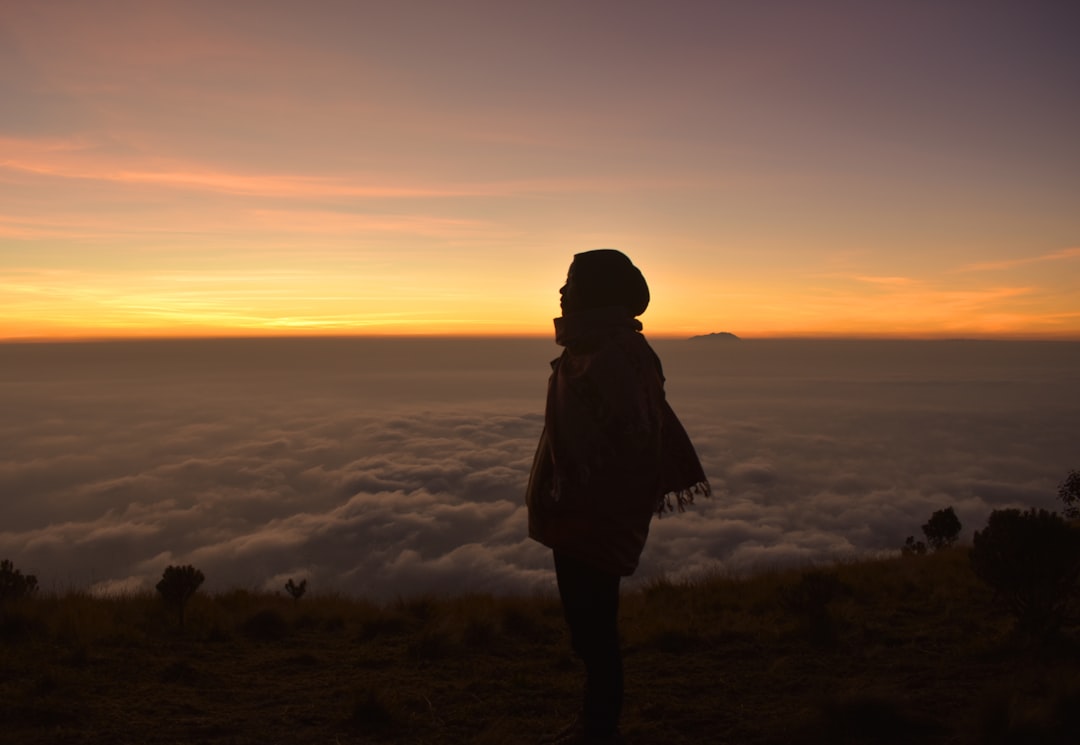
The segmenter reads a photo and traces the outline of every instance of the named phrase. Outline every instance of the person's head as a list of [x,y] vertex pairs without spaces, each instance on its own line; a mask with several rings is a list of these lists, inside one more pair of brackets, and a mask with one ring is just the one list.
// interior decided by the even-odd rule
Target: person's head
[[642,274],[623,253],[612,249],[599,249],[576,254],[568,271],[566,283],[560,290],[563,314],[603,307],[614,306],[624,307],[634,317],[646,311],[650,298],[648,286]]

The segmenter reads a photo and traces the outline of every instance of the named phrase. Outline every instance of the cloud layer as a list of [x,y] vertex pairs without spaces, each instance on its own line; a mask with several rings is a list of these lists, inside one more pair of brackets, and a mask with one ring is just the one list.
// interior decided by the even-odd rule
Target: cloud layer
[[[91,588],[105,593],[150,586],[169,563],[193,563],[207,574],[209,588],[246,587],[280,589],[287,578],[307,577],[313,589],[338,590],[381,598],[427,592],[525,592],[552,586],[549,552],[527,539],[522,496],[542,418],[543,387],[554,347],[545,341],[384,340],[289,340],[1,346],[0,359],[0,521],[0,555],[37,574],[45,589]],[[1074,434],[1080,406],[1069,397],[1080,365],[1080,344],[752,341],[715,345],[660,340],[655,345],[666,363],[669,395],[698,448],[717,493],[685,514],[656,521],[638,576],[748,570],[896,549],[934,510],[954,505],[969,537],[994,507],[1055,505],[1054,486],[1075,463]]]

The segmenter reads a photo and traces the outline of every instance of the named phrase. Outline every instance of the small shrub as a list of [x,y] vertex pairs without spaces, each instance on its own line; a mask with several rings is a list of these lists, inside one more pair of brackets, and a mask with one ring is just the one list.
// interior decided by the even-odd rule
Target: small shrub
[[951,506],[941,510],[935,511],[928,522],[922,526],[922,531],[926,538],[928,544],[935,552],[949,547],[958,540],[962,525]]
[[1080,533],[1068,526],[1059,515],[1043,510],[1029,510],[1005,509],[992,512],[985,530],[975,532],[970,559],[975,574],[993,588],[998,599],[1015,618],[1019,632],[1037,638],[1045,638],[1056,633],[1066,618],[1069,601],[1080,575]]
[[15,609],[0,613],[0,640],[10,640],[15,641],[35,635],[43,635],[47,633],[47,626],[41,619],[23,610]]
[[277,641],[287,636],[289,632],[289,627],[287,621],[278,611],[271,609],[263,609],[248,617],[241,626],[241,631],[249,638],[256,641],[264,641],[268,642]]
[[977,741],[983,745],[1014,745],[1030,743],[1057,743],[1080,742],[1080,678],[1065,676],[1041,676],[1037,683],[1020,680],[1000,683],[990,688],[979,707],[979,719],[975,727],[979,737]]
[[24,575],[20,570],[16,569],[10,560],[0,560],[0,602],[13,601],[32,595],[37,591],[38,585],[36,575]]
[[914,536],[908,536],[904,544],[901,548],[901,552],[903,556],[921,556],[926,554],[927,550],[926,542],[916,540]]
[[185,661],[176,661],[167,666],[160,674],[160,680],[165,683],[192,686],[197,686],[204,682],[204,677],[200,672]]
[[86,645],[82,643],[76,643],[67,653],[60,658],[61,663],[67,666],[75,668],[83,668],[90,664],[91,659],[90,652]]
[[797,583],[782,589],[780,599],[782,607],[791,614],[798,616],[814,616],[825,612],[827,605],[842,594],[846,589],[842,582],[835,574],[821,571],[811,571],[802,575]]
[[433,598],[421,596],[408,599],[399,599],[396,604],[396,610],[409,616],[421,624],[425,624],[429,622],[437,615],[439,610],[438,605]]
[[810,571],[803,575],[796,584],[783,588],[780,593],[780,605],[787,612],[797,618],[811,641],[824,645],[831,644],[835,639],[835,630],[832,617],[829,612],[827,605],[849,590],[834,573],[819,571]]
[[371,734],[386,735],[401,727],[402,716],[392,701],[388,701],[378,692],[370,688],[366,688],[356,692],[351,713],[347,723],[352,729]]
[[338,615],[333,615],[322,619],[322,629],[327,632],[334,633],[341,633],[346,627],[345,619]]
[[215,622],[210,624],[203,638],[204,641],[213,644],[222,644],[231,642],[233,638],[232,632],[220,623]]
[[688,629],[673,627],[662,627],[651,632],[645,640],[645,644],[650,647],[666,654],[678,654],[700,652],[704,644],[703,638],[699,635]]
[[185,607],[205,578],[202,572],[190,565],[180,566],[174,566],[170,565],[164,570],[162,578],[156,585],[156,589],[161,595],[166,606],[177,612],[179,625],[183,628]]
[[490,647],[497,636],[497,630],[495,624],[489,618],[472,618],[465,621],[462,633],[462,643],[471,648],[478,649]]
[[285,589],[294,600],[297,601],[305,594],[307,586],[307,580],[303,579],[299,584],[295,584],[292,578],[290,578],[285,585]]
[[641,591],[648,604],[668,607],[674,604],[681,604],[685,601],[686,585],[676,583],[667,577],[661,576],[649,580],[642,587]]
[[411,638],[406,647],[407,655],[414,661],[423,663],[443,659],[450,656],[454,647],[454,642],[446,630],[435,628],[424,628]]
[[542,643],[547,641],[554,635],[561,633],[561,626],[556,626],[560,631],[553,632],[552,627],[545,624],[542,616],[533,608],[517,604],[508,604],[503,606],[499,615],[499,625],[506,634],[531,643]]
[[924,742],[942,734],[941,726],[911,711],[895,698],[865,693],[826,698],[818,703],[819,721],[814,724],[815,735],[824,735],[823,741],[831,743],[860,742],[874,743],[893,742]]
[[1068,476],[1059,484],[1058,491],[1059,498],[1063,504],[1063,513],[1066,518],[1073,519],[1080,518],[1080,471],[1070,470]]
[[390,611],[386,611],[375,614],[361,621],[358,636],[359,641],[369,641],[381,636],[392,636],[404,633],[408,625],[407,619],[401,614]]

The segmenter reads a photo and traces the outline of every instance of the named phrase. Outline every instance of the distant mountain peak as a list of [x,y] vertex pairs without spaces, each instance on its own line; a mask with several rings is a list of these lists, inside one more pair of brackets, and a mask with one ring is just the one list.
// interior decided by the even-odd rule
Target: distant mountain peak
[[692,336],[689,340],[706,340],[729,341],[739,341],[740,339],[735,334],[728,332],[715,332],[707,334]]

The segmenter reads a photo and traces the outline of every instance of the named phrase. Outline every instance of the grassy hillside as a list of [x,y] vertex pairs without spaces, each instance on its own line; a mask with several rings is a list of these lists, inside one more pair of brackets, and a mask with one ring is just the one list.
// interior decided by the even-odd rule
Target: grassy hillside
[[[192,599],[183,630],[154,595],[99,600],[82,595],[38,596],[7,605],[0,620],[0,743],[222,743],[531,743],[572,716],[578,702],[582,671],[570,654],[557,599],[477,596],[415,599],[382,605],[337,596],[286,597],[237,591]],[[815,571],[774,573],[743,579],[715,577],[688,584],[660,582],[623,596],[622,617],[627,685],[624,730],[630,743],[1080,743],[1080,657],[1074,628],[1050,645],[1023,645],[1011,633],[1012,623],[969,569],[966,548],[932,555],[860,562]]]

